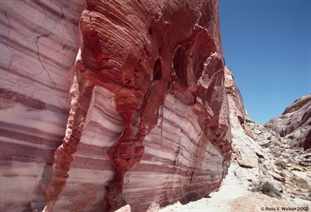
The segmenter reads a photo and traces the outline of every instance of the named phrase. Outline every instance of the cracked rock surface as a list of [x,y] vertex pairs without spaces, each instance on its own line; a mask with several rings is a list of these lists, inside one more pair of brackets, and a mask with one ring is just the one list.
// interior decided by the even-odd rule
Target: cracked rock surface
[[0,92],[1,124],[1,211],[106,211],[111,210],[156,211],[161,207],[179,201],[184,203],[201,198],[218,189],[227,171],[231,154],[231,138],[228,105],[224,83],[225,76],[220,34],[217,1],[202,0],[195,2],[189,0],[109,1],[80,0],[40,1],[12,1],[1,2],[1,88]]
[[51,174],[53,152],[60,144],[65,132],[70,104],[68,100],[68,95],[71,82],[70,70],[74,63],[79,48],[78,37],[78,24],[84,5],[84,1],[69,1],[65,0],[53,1],[33,1],[5,0],[0,3],[0,93],[0,191],[0,211],[29,211],[42,210],[45,204],[45,197],[41,194]]
[[[288,206],[295,207],[311,206],[311,180],[310,147],[307,146],[308,142],[308,132],[310,132],[310,119],[309,115],[310,111],[310,94],[300,98],[287,108],[281,116],[272,119],[264,125],[252,121],[248,116],[243,105],[243,100],[233,80],[233,75],[227,67],[225,68],[226,78],[225,84],[226,86],[230,113],[231,129],[233,137],[232,143],[233,151],[230,168],[238,180],[236,184],[248,191],[263,192],[263,189],[259,187],[265,183],[269,183],[274,192],[267,194],[279,200],[274,203],[281,207]],[[264,205],[254,199],[250,194],[232,201],[232,210],[236,210],[245,203],[256,207]],[[258,211],[253,207],[246,207],[244,211]],[[288,129],[293,128],[296,130],[288,131],[288,135],[281,134]]]
[[[310,210],[311,206],[311,177],[311,166],[310,162],[311,154],[311,149],[304,145],[307,137],[308,133],[303,133],[308,125],[308,117],[310,101],[310,95],[304,96],[296,100],[293,104],[289,106],[281,116],[272,119],[264,125],[251,121],[245,110],[242,97],[233,79],[233,75],[229,69],[225,66],[225,86],[229,104],[233,152],[228,173],[222,183],[218,191],[210,194],[208,197],[183,205],[179,203],[168,206],[159,211],[164,212],[195,211],[217,211],[226,212],[239,211],[252,212],[286,210]],[[287,131],[289,136],[280,133],[294,127],[296,134],[291,131]],[[297,143],[298,138],[301,142]]]
[[[83,0],[31,1],[7,0],[0,4],[0,154],[0,211],[141,211],[187,211],[191,210],[230,211],[261,211],[259,207],[284,206],[311,206],[310,133],[310,94],[297,100],[285,110],[282,115],[271,120],[264,126],[250,120],[245,110],[241,94],[234,82],[232,72],[224,65],[219,28],[217,1],[163,0],[121,0]],[[274,187],[272,197],[250,192],[263,190],[260,186],[267,182]],[[199,199],[189,204],[181,205]]]

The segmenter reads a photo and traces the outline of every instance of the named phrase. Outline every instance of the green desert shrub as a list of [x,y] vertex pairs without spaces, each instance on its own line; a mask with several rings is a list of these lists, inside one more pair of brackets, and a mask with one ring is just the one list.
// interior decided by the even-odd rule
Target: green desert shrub
[[277,198],[281,197],[281,192],[276,189],[270,182],[266,181],[264,182],[260,181],[258,184],[254,184],[252,189],[251,190],[251,191],[256,192],[260,192],[271,197],[277,197]]
[[282,169],[286,169],[287,168],[287,164],[283,161],[277,160],[277,162],[276,160],[274,164],[280,168]]

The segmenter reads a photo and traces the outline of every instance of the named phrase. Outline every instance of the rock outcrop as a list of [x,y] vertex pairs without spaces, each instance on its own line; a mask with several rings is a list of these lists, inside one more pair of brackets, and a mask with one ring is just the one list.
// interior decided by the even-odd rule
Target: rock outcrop
[[298,99],[288,107],[285,110],[282,115],[274,118],[268,121],[264,126],[273,130],[278,133],[282,137],[290,139],[290,147],[302,147],[306,150],[311,148],[311,92],[308,96],[304,96]]
[[[242,96],[237,86],[234,81],[234,77],[229,68],[225,67],[225,84],[230,113],[233,152],[229,169],[227,175],[218,191],[210,194],[209,198],[203,198],[197,201],[184,205],[177,203],[164,208],[159,211],[164,212],[195,211],[217,211],[228,212],[237,211],[254,212],[265,210],[282,210],[290,210],[287,208],[302,208],[306,210],[311,207],[311,166],[310,162],[311,154],[311,149],[306,149],[289,145],[293,139],[286,136],[282,136],[277,132],[260,124],[250,120],[244,107]],[[305,104],[309,103],[308,97],[302,97],[292,105],[286,109],[286,111],[295,113]],[[305,116],[300,111],[300,119],[303,120]],[[297,113],[291,115],[293,116],[298,117]]]
[[250,130],[245,127],[245,123],[250,120],[246,111],[244,107],[243,99],[239,90],[234,81],[234,77],[229,68],[225,67],[225,83],[228,100],[230,111],[231,132],[233,137],[232,143],[233,151],[233,156],[232,161],[236,160],[240,166],[251,168],[258,168],[258,161],[257,156],[255,151],[260,152],[260,148],[258,144],[254,144],[252,137],[247,136],[246,132],[250,132]]
[[[231,132],[233,137],[232,142],[233,153],[229,171],[233,172],[239,182],[240,187],[252,191],[259,191],[274,197],[281,198],[289,203],[293,205],[300,204],[298,206],[309,205],[311,200],[311,183],[311,175],[310,150],[304,150],[304,148],[292,145],[295,139],[306,139],[306,134],[301,133],[291,134],[295,137],[280,135],[284,126],[288,126],[289,121],[283,117],[292,117],[292,121],[291,126],[295,125],[300,132],[304,132],[304,127],[308,126],[308,117],[310,101],[308,100],[309,96],[300,98],[292,105],[287,108],[282,116],[274,118],[264,126],[251,120],[248,116],[245,110],[242,97],[233,79],[233,75],[229,69],[225,67],[226,78],[225,82],[230,112]],[[269,185],[270,191],[262,189],[262,185]],[[278,120],[273,122],[276,125],[272,125],[272,120]]]
[[[42,1],[5,1],[1,3],[1,91],[1,210],[8,211],[42,210],[49,211],[97,211],[116,210],[124,205],[126,211],[130,206],[133,211],[157,211],[160,207],[178,201],[185,203],[205,196],[218,188],[228,169],[231,153],[231,140],[228,105],[224,81],[224,66],[219,28],[217,1],[159,1],[155,0],[73,1],[66,0],[49,3]],[[69,93],[71,102],[66,98]]]

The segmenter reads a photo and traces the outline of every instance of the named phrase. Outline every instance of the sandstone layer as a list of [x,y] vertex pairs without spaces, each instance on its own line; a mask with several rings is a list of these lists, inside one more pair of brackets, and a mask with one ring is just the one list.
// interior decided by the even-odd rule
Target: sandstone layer
[[67,98],[72,80],[69,73],[74,63],[79,47],[78,36],[78,25],[81,13],[84,7],[84,2],[79,0],[75,1],[62,0],[54,1],[34,1],[4,0],[0,4],[0,110],[0,211],[41,211],[45,204],[45,197],[41,194],[51,175],[51,169],[53,152],[61,143],[66,127],[66,122],[70,108],[70,103]]
[[231,140],[228,105],[224,83],[224,65],[219,28],[217,1],[164,1],[120,1],[69,1],[65,0],[48,4],[44,1],[4,1],[1,5],[1,77],[1,210],[8,211],[38,210],[53,211],[99,211],[116,210],[123,206],[134,211],[156,211],[161,207],[178,201],[185,203],[205,196],[218,188],[228,169],[231,152]]
[[[195,211],[220,211],[224,212],[241,211],[250,212],[266,210],[272,211],[281,210],[296,210],[299,208],[306,210],[311,207],[311,149],[291,145],[294,138],[281,135],[277,132],[260,124],[250,120],[244,107],[242,95],[234,81],[233,73],[225,66],[225,81],[226,93],[228,100],[230,116],[233,152],[228,173],[222,183],[218,191],[210,194],[209,197],[198,200],[185,205],[178,203],[168,206],[159,211],[164,212]],[[299,110],[310,101],[308,96],[300,98],[293,104],[286,109],[284,113],[291,113],[291,117],[295,117],[292,124],[296,124],[294,120],[299,120],[303,121],[307,115]],[[276,123],[275,128],[286,126],[280,119]],[[292,135],[298,138],[303,138],[302,134],[297,133]],[[289,120],[284,119],[285,123]]]

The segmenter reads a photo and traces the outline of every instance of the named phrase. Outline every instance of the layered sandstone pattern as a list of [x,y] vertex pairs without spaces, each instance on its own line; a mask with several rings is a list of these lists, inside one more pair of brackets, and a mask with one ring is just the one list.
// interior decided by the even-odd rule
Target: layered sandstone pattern
[[66,129],[66,122],[70,108],[70,103],[67,99],[71,83],[70,70],[74,63],[79,48],[78,37],[78,22],[85,3],[79,0],[73,1],[64,0],[52,1],[34,1],[4,0],[0,4],[0,110],[0,211],[31,211],[32,208],[42,210],[45,204],[45,199],[42,192],[50,177],[53,152],[60,144]]
[[[203,197],[218,188],[227,171],[231,153],[231,141],[228,108],[224,82],[224,66],[219,28],[217,1],[133,1],[114,0],[101,1],[87,0],[79,21],[79,34],[76,26],[83,3],[76,1],[59,1],[49,6],[42,1],[36,3],[8,1],[1,6],[2,24],[6,30],[1,33],[1,48],[7,51],[1,62],[2,72],[6,74],[1,84],[1,131],[1,148],[1,190],[13,192],[1,198],[1,209],[11,211],[27,209],[38,210],[53,211],[98,211],[115,210],[128,203],[133,211],[157,211],[159,207],[179,201],[183,203]],[[24,182],[21,190],[16,189],[18,182]],[[73,61],[73,77],[68,77]],[[38,17],[42,17],[42,21],[32,25]],[[25,192],[14,199],[15,192]],[[70,108],[69,115],[66,126],[66,113]],[[71,102],[70,107],[67,95],[70,94]]]

